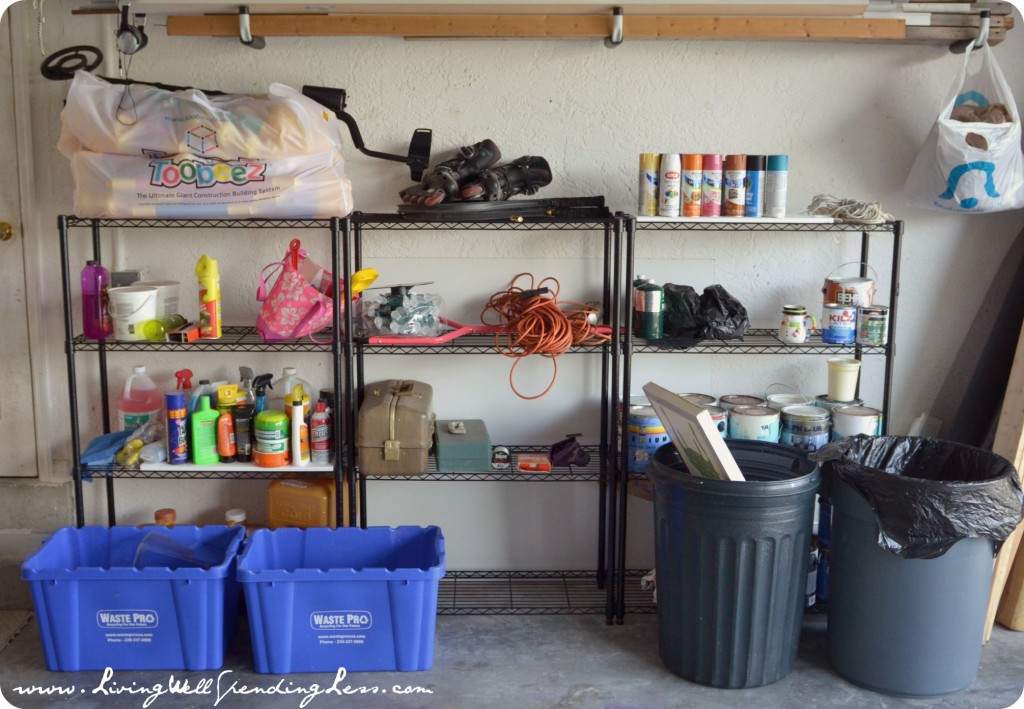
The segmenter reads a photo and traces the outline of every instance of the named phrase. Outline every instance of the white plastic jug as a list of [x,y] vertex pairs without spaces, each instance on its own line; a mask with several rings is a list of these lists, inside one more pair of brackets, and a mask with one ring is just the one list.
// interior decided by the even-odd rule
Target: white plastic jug
[[133,369],[133,374],[126,380],[122,394],[117,398],[117,417],[115,425],[116,430],[136,430],[149,421],[157,418],[163,410],[163,395],[146,373],[146,366],[137,364]]
[[268,397],[268,403],[267,408],[287,412],[290,417],[291,412],[287,410],[284,397],[292,393],[295,385],[301,385],[306,396],[313,400],[313,390],[308,381],[298,377],[296,367],[284,367],[282,376],[271,384],[273,395]]

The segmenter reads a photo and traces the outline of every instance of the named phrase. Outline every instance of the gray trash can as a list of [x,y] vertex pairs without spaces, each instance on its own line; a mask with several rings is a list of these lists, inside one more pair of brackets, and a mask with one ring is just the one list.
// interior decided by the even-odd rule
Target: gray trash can
[[858,436],[833,443],[810,455],[821,463],[825,489],[832,503],[831,548],[827,641],[829,663],[847,680],[872,690],[899,696],[936,696],[964,690],[975,680],[980,662],[994,551],[1022,518],[1022,492],[1012,464],[994,453],[954,442],[927,438]]
[[819,484],[819,472],[803,451],[771,443],[731,440],[726,443],[748,481],[742,482],[711,480],[690,475],[672,445],[660,447],[646,471],[654,486],[659,643],[660,656],[670,671],[695,683],[722,688],[751,688],[776,682],[789,674],[796,657],[804,607],[815,497]]

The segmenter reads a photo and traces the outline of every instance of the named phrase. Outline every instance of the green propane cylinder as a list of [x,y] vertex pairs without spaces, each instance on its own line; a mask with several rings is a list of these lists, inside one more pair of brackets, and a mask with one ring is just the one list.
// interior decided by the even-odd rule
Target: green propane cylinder
[[636,285],[634,291],[633,318],[633,335],[648,340],[660,340],[663,336],[664,310],[664,289],[650,280]]
[[275,410],[264,410],[256,415],[253,424],[253,429],[255,441],[253,448],[253,459],[256,465],[263,467],[279,467],[288,464],[289,440],[290,425],[288,417],[284,412]]

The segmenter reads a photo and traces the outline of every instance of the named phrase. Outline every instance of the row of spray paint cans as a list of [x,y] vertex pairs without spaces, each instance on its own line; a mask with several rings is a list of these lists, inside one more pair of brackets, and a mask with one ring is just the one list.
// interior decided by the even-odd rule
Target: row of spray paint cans
[[[134,430],[160,420],[165,424],[166,445],[152,448],[141,456],[144,462],[192,463],[200,465],[240,462],[269,468],[287,465],[330,464],[333,459],[331,412],[332,390],[323,389],[315,406],[310,405],[311,384],[298,377],[295,367],[285,367],[281,377],[272,382],[270,373],[255,376],[249,367],[240,367],[240,381],[236,383],[202,380],[193,388],[191,370],[183,369],[176,372],[177,385],[173,391],[164,393],[147,374],[145,365],[135,365],[117,401],[116,427],[120,430]],[[267,388],[280,393],[268,403]]]
[[698,154],[671,154],[641,153],[640,158],[638,216],[683,217],[785,217],[788,181],[788,155]]

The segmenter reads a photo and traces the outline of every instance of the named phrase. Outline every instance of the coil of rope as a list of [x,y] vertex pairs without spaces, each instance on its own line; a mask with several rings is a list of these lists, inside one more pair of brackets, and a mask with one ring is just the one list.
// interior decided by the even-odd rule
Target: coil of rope
[[[502,329],[495,333],[495,347],[502,355],[516,359],[509,372],[509,381],[512,391],[521,398],[528,400],[540,398],[549,392],[557,379],[558,369],[557,358],[574,346],[596,346],[610,341],[610,334],[597,331],[591,319],[596,320],[597,311],[591,305],[570,301],[558,302],[560,285],[557,279],[548,276],[537,283],[531,273],[520,273],[513,278],[509,287],[490,296],[481,314],[481,321],[489,325],[498,325]],[[535,354],[552,359],[554,369],[550,383],[541,393],[533,395],[525,395],[514,385],[515,370],[522,358]],[[530,287],[523,287],[527,278]]]

